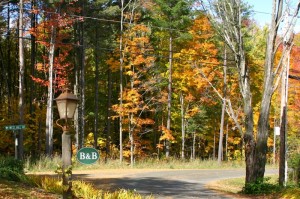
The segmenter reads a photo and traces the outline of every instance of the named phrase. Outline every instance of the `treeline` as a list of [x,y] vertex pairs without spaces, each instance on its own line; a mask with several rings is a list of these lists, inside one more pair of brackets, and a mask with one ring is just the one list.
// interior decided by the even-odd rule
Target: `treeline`
[[[23,114],[26,129],[16,132],[17,137],[22,135],[24,140],[18,143],[19,157],[60,154],[61,150],[61,130],[57,125],[58,114],[54,99],[62,92],[67,89],[79,97],[79,102],[72,131],[74,135],[74,150],[87,146],[92,146],[100,150],[103,158],[114,158],[127,159],[133,164],[134,160],[149,157],[214,158],[221,160],[245,159],[244,147],[251,132],[254,138],[261,134],[254,128],[248,129],[251,122],[256,125],[260,116],[259,110],[264,106],[270,107],[268,119],[270,133],[266,133],[266,148],[262,149],[271,160],[278,158],[278,154],[274,152],[273,127],[279,123],[280,112],[279,99],[276,91],[271,100],[276,103],[265,104],[260,100],[265,96],[264,69],[267,50],[267,38],[272,29],[260,28],[252,18],[251,9],[246,3],[240,2],[240,10],[232,10],[233,19],[237,20],[237,26],[231,29],[218,11],[196,1],[176,0],[124,1],[97,0],[93,1],[50,1],[4,1],[0,3],[1,14],[0,23],[1,34],[0,41],[0,107],[0,150],[2,154],[14,154],[14,132],[4,130],[5,125],[20,124],[20,114]],[[272,63],[280,65],[285,49],[282,44],[278,51],[271,51],[276,55]],[[291,67],[295,72],[298,66],[296,58],[298,35],[291,56]],[[292,137],[297,137],[296,115],[293,115],[293,120],[289,123]],[[290,103],[296,111],[298,90],[294,85]],[[20,84],[20,59],[24,59],[24,85]],[[20,88],[24,93],[24,113],[20,113]],[[23,43],[24,57],[19,56],[20,39]],[[23,19],[19,18],[21,3],[23,4]],[[240,40],[233,41],[235,34],[240,34]],[[228,30],[235,30],[240,27],[240,32],[222,32]],[[223,21],[214,20],[214,15],[219,16]],[[20,20],[24,24],[20,35]],[[219,9],[229,10],[218,3]],[[251,116],[246,110],[253,111]]]

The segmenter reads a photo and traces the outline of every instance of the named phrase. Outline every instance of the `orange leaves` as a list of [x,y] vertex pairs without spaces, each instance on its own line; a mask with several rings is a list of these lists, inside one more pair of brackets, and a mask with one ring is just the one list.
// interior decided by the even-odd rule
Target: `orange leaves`
[[172,131],[168,129],[164,126],[160,126],[161,132],[162,130],[162,135],[159,139],[160,141],[164,140],[173,141],[175,140],[174,136],[172,135]]

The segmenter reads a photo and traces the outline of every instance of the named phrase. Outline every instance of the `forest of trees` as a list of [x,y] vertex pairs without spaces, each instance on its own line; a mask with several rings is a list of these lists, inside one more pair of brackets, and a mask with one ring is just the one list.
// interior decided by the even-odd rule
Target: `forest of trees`
[[103,159],[118,159],[132,163],[137,160],[147,158],[215,159],[219,161],[246,160],[247,183],[263,176],[266,162],[279,162],[279,137],[274,136],[274,128],[281,125],[281,133],[286,132],[289,157],[300,151],[299,120],[300,101],[299,78],[300,62],[299,58],[300,34],[294,33],[295,18],[298,14],[299,4],[285,6],[283,0],[274,1],[270,24],[262,27],[252,18],[256,11],[243,0],[210,0],[204,1],[188,0],[48,0],[8,0],[0,2],[0,154],[14,155],[14,134],[4,129],[5,125],[24,124],[26,128],[17,132],[19,159],[27,156],[38,157],[44,154],[50,156],[61,153],[61,137],[62,131],[55,122],[59,118],[54,99],[66,89],[73,92],[79,100],[72,130],[73,135],[74,151],[86,146],[94,147],[99,150]]

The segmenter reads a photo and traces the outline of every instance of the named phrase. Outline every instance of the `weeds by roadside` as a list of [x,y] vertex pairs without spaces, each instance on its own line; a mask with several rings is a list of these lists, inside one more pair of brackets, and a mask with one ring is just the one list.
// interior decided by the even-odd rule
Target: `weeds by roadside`
[[[6,157],[0,156],[0,198],[59,198],[63,191],[62,181],[60,177],[50,177],[30,175],[25,175],[23,162],[10,157]],[[151,199],[151,196],[147,197],[142,196],[134,191],[128,190],[120,190],[113,192],[108,192],[101,190],[95,189],[91,184],[81,181],[76,181],[76,180],[72,182],[73,187],[72,189],[74,198],[93,199],[115,199],[119,198],[126,199]],[[46,168],[48,169],[52,168],[54,164],[52,163]],[[37,162],[36,164],[39,169],[41,164]],[[24,165],[28,165],[28,163]]]
[[[75,158],[73,158],[72,163],[73,170],[92,169],[128,169],[132,168],[137,169],[205,169],[209,168],[214,169],[222,168],[222,169],[226,168],[230,169],[235,168],[244,168],[245,166],[244,161],[236,161],[224,162],[220,165],[216,160],[202,160],[198,159],[192,160],[184,160],[173,158],[164,159],[150,158],[145,159],[136,161],[133,167],[127,162],[125,161],[121,163],[117,160],[110,159],[106,162],[101,158],[97,163],[90,165],[84,165],[77,162]],[[29,157],[25,159],[25,167],[26,171],[33,172],[48,171],[52,171],[56,170],[57,166],[61,164],[61,156],[55,156],[50,158],[46,156],[42,156],[37,159],[33,159]]]

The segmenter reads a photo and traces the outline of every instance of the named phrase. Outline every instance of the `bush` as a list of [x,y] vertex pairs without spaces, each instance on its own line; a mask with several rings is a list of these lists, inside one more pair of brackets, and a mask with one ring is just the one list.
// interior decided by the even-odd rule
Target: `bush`
[[247,194],[267,194],[274,193],[278,191],[279,191],[280,187],[279,186],[268,182],[270,180],[269,176],[268,178],[258,179],[256,182],[252,183],[247,183],[243,188],[242,193]]
[[295,153],[290,156],[289,161],[288,163],[290,168],[292,168],[292,172],[290,176],[291,176],[291,180],[293,180],[298,187],[300,185],[299,181],[300,177],[300,154],[295,154]]
[[15,181],[21,181],[25,179],[26,177],[24,173],[24,169],[23,162],[19,160],[17,160],[11,157],[8,157],[0,156],[0,178],[3,179]]

